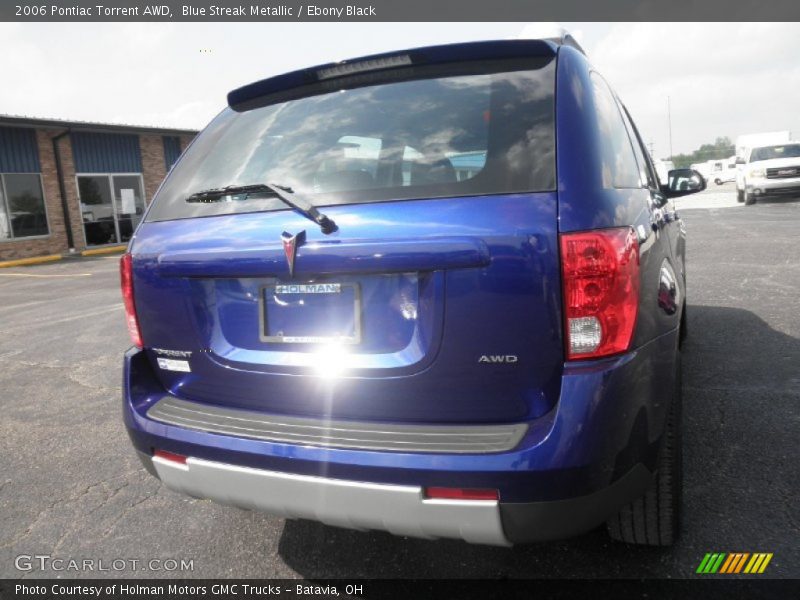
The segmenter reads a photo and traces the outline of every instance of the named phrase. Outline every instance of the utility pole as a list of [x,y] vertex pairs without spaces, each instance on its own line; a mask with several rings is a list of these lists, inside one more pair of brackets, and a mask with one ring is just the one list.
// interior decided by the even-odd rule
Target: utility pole
[[668,108],[668,118],[669,136],[670,158],[671,162],[673,157],[672,138],[671,115],[671,108],[670,97],[668,94],[667,98]]

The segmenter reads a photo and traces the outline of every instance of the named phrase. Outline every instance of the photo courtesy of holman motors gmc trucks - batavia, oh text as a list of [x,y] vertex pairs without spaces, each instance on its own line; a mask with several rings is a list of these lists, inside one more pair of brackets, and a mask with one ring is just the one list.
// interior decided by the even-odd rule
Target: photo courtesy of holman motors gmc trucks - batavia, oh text
[[124,355],[123,414],[130,438],[146,468],[172,490],[226,504],[344,527],[426,538],[456,538],[479,544],[504,545],[571,537],[606,523],[612,538],[633,544],[668,545],[677,538],[681,504],[681,343],[686,332],[685,229],[671,199],[705,189],[702,175],[689,169],[672,170],[662,184],[629,112],[570,36],[553,39],[478,42],[412,49],[299,70],[246,85],[229,93],[228,106],[201,132],[168,174],[121,260],[122,291],[133,347]]

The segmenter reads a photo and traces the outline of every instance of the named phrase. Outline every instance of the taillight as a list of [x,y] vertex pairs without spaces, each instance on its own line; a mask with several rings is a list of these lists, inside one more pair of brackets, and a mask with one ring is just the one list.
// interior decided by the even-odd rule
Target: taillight
[[639,303],[639,262],[638,241],[633,229],[627,227],[561,234],[560,239],[567,360],[575,360],[607,356],[628,350],[633,334]]
[[120,260],[120,272],[121,288],[125,311],[127,327],[133,344],[139,348],[143,348],[143,343],[138,323],[135,306],[133,287],[132,258],[130,253],[125,253]]

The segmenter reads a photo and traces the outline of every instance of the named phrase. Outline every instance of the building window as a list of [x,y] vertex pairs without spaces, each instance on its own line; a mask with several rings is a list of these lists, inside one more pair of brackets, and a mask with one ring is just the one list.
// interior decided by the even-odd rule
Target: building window
[[89,132],[73,132],[70,137],[72,145],[75,171],[81,173],[142,173],[142,167],[139,135],[130,134],[116,134]]
[[170,170],[172,166],[177,160],[181,154],[180,139],[178,136],[162,136],[164,151],[165,165],[166,171]]
[[98,245],[122,243],[129,241],[145,210],[142,175],[138,173],[126,174],[77,174],[77,179],[82,217],[87,245]]
[[47,219],[40,174],[12,174],[0,174],[0,240],[7,240],[35,236],[43,236],[49,234]]

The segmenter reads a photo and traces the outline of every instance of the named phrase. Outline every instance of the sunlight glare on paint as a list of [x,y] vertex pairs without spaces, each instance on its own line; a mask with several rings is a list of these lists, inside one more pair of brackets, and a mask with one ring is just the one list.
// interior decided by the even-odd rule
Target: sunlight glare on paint
[[320,347],[314,353],[313,368],[318,376],[328,379],[332,379],[341,376],[347,366],[348,351],[343,345],[333,342]]

